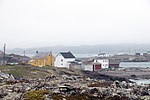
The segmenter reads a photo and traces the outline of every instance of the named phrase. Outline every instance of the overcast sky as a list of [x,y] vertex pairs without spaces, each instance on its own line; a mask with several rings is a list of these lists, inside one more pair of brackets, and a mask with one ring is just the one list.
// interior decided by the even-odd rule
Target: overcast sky
[[42,47],[60,45],[72,46],[77,45],[86,45],[109,44],[134,43],[150,43],[150,0],[0,0],[0,46],[2,47],[4,42],[8,44],[8,48],[21,48]]

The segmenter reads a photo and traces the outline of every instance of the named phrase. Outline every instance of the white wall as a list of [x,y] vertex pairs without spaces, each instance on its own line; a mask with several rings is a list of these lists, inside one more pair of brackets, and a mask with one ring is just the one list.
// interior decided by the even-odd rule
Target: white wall
[[107,54],[102,54],[98,55],[98,57],[109,57],[111,55]]
[[109,60],[107,59],[95,59],[94,62],[97,63],[97,62],[100,63],[102,68],[109,68]]
[[61,54],[58,54],[55,59],[55,67],[64,67],[69,68],[68,63],[70,61],[74,61],[76,59],[74,58],[65,59]]
[[[65,67],[65,61],[64,57],[60,54],[58,54],[55,59],[55,63],[54,61],[55,65],[55,67]],[[64,61],[61,61],[62,60]]]
[[70,59],[65,59],[65,64],[66,68],[69,68],[69,62],[74,61],[75,61],[75,58],[68,58]]
[[85,64],[82,65],[84,70],[91,71],[93,71],[93,66],[94,65],[90,64],[83,65]]
[[70,63],[68,63],[69,68],[80,69],[80,70],[84,70],[82,65],[75,65],[77,64],[73,65],[70,66]]

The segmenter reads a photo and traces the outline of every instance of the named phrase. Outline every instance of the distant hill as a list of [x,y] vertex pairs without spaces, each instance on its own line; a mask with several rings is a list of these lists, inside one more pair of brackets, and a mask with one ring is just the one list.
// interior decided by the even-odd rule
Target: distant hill
[[[140,53],[146,52],[150,50],[150,44],[118,44],[116,45],[90,45],[74,46],[61,46],[45,47],[33,48],[29,48],[25,49],[26,53],[29,54],[34,54],[37,52],[35,51],[44,52],[48,52],[52,51],[55,55],[56,54],[61,51],[70,51],[74,53],[75,54],[97,54],[101,52],[112,53],[127,53],[131,52],[129,53],[142,52]],[[19,48],[15,48],[17,49],[7,50],[8,53],[14,53],[23,54],[24,50],[24,49]]]

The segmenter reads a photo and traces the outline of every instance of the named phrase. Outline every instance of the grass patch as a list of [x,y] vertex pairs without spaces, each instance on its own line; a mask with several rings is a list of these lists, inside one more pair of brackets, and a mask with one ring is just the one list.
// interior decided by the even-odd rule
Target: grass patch
[[52,97],[52,99],[57,100],[63,100],[64,97],[66,100],[102,100],[100,98],[89,95],[84,95],[76,94],[78,95],[65,96],[65,97],[60,94],[53,94]]
[[6,73],[11,74],[15,77],[17,78],[25,76],[28,72],[28,69],[30,68],[19,66],[20,65],[16,66],[0,66],[1,71]]
[[117,96],[109,97],[108,96],[107,100],[132,100],[128,97],[124,97],[126,96],[121,97],[116,95]]
[[23,65],[17,65],[11,66],[7,65],[5,66],[0,66],[0,70],[3,72],[10,74],[12,74],[14,77],[19,79],[20,78],[24,78],[35,79],[39,79],[39,78],[43,79],[47,76],[54,74],[55,75],[82,75],[82,72],[79,70],[70,70],[66,68],[60,68],[48,66],[40,67],[27,66]]
[[38,67],[31,67],[27,66],[29,67],[22,65],[16,65],[14,66],[0,66],[1,71],[6,73],[11,74],[16,78],[28,78],[33,79],[44,78],[48,75],[52,73],[49,73],[49,72]]
[[45,95],[50,93],[50,91],[46,90],[32,90],[34,91],[29,91],[23,96],[24,100],[44,100],[45,99]]

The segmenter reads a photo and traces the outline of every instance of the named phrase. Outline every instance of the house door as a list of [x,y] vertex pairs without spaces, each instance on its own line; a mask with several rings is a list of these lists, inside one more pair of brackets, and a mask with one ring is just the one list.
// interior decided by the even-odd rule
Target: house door
[[101,68],[101,64],[99,65],[95,65],[95,70],[100,70]]

